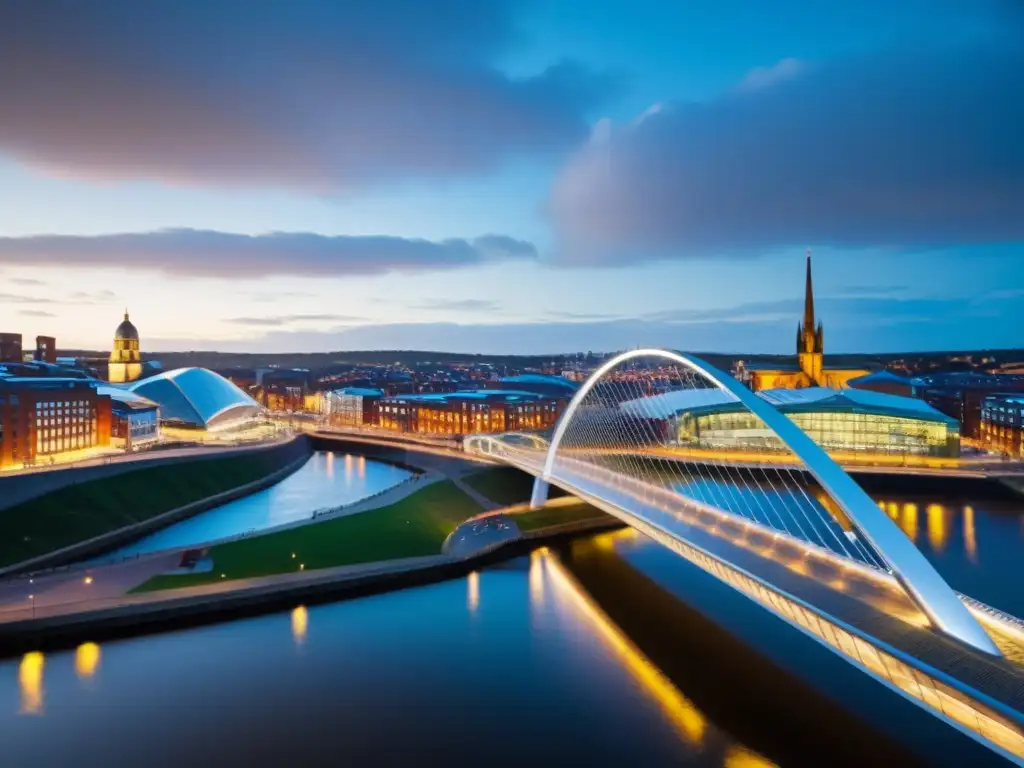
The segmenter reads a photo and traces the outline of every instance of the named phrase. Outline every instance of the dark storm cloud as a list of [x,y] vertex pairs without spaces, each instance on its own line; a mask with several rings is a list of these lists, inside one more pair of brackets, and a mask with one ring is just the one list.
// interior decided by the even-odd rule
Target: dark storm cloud
[[537,251],[531,244],[501,236],[433,241],[385,236],[327,236],[311,233],[271,233],[255,236],[204,230],[174,229],[149,232],[89,236],[45,235],[0,239],[0,263],[36,267],[116,268],[155,271],[176,275],[233,278],[250,278],[271,275],[368,275],[396,271],[416,271],[473,266],[496,259],[534,257]]
[[510,78],[493,67],[490,61],[514,43],[513,0],[384,0],[344,3],[333,0],[204,0],[198,3],[175,0],[10,0],[0,5],[0,148],[26,163],[66,174],[115,179],[148,178],[184,183],[265,184],[321,192],[351,190],[379,180],[413,175],[443,176],[484,171],[515,154],[559,151],[572,146],[587,133],[583,116],[607,92],[606,80],[567,62],[525,78]]
[[1024,47],[1015,36],[1003,35],[982,48],[882,53],[866,58],[786,66],[783,77],[760,77],[714,100],[653,108],[634,124],[617,129],[601,123],[588,144],[567,163],[554,187],[549,207],[562,243],[562,259],[577,263],[619,263],[645,258],[716,254],[751,255],[762,249],[800,245],[919,247],[1024,240]]

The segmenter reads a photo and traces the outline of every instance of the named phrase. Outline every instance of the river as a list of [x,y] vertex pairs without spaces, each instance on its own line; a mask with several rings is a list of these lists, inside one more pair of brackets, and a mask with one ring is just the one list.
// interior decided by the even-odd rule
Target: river
[[[914,757],[896,740],[904,728],[918,728],[928,742],[912,744],[918,755],[960,755],[978,765],[978,748],[758,608],[652,542],[628,531],[585,539],[561,554],[543,551],[451,581],[404,591],[143,637],[83,645],[65,652],[33,653],[0,664],[0,722],[6,764],[19,766],[88,765],[210,766],[232,765],[678,765],[711,766],[914,764]],[[813,675],[837,685],[824,695],[735,639],[679,600],[680,596],[725,612],[718,618],[802,667],[811,659]],[[861,722],[872,713],[886,715],[877,725]]]
[[257,531],[306,519],[316,510],[354,502],[396,485],[410,476],[410,472],[390,464],[374,461],[355,455],[318,451],[300,468],[282,481],[267,489],[228,503],[163,529],[98,559],[102,561],[167,549],[188,547],[252,531]]

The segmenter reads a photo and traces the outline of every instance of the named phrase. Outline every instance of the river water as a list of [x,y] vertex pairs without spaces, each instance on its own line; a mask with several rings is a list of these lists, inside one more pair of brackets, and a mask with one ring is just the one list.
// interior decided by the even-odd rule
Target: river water
[[257,531],[306,519],[316,510],[354,502],[396,485],[410,476],[409,472],[393,465],[369,460],[361,456],[321,451],[313,454],[302,467],[279,483],[267,489],[223,505],[163,529],[100,558],[106,560],[167,549],[188,547],[252,531]]
[[[399,592],[155,635],[118,640],[0,662],[0,725],[6,766],[399,765],[691,765],[695,766],[834,765],[987,764],[990,754],[671,552],[629,529],[576,541],[560,552],[540,552],[460,579]],[[877,501],[959,590],[1023,616],[1021,597],[1024,527],[1019,507],[985,501],[887,498]],[[402,470],[344,455],[316,454],[306,466],[274,488],[213,511],[150,538],[150,549],[178,546],[302,518],[315,509],[359,498],[404,479]]]
[[[144,637],[85,644],[67,652],[35,653],[0,663],[0,722],[6,766],[431,765],[560,765],[712,766],[916,764],[916,756],[955,756],[980,766],[979,749],[758,608],[644,537],[628,531],[585,539],[560,554],[544,551],[452,581],[382,595]],[[828,684],[824,694],[743,643],[763,646]],[[727,633],[686,605],[690,601],[718,611]],[[921,734],[911,751],[897,742],[905,728]]]

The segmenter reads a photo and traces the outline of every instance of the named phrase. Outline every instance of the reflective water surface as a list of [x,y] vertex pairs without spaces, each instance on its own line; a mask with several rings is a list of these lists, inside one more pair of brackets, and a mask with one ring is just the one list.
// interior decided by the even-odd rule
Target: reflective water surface
[[925,497],[876,496],[877,503],[917,546],[956,590],[1018,617],[1024,617],[1024,503],[987,500],[941,499]]
[[552,556],[538,551],[530,558],[441,584],[326,606],[295,607],[291,612],[147,637],[80,646],[77,650],[49,654],[35,653],[0,664],[0,722],[7,764],[23,766],[88,764],[92,765],[363,764],[525,764],[573,763],[660,765],[763,765],[765,761],[718,727],[644,657]]
[[[916,545],[954,589],[1018,617],[1024,617],[1024,503],[987,499],[943,498],[892,494],[871,494],[878,505]],[[749,509],[760,504],[773,515],[785,510],[805,526],[823,536],[819,519],[804,513],[797,501],[800,497],[787,492],[775,492],[717,480],[702,479],[698,491],[720,508],[749,516]],[[830,519],[819,497],[803,500],[817,507],[824,518]],[[813,541],[815,537],[802,535],[802,531],[794,530],[792,535]],[[695,494],[692,489],[682,488],[684,493]],[[841,535],[840,526],[830,524]]]
[[226,504],[161,530],[147,537],[124,547],[101,559],[108,559],[178,547],[186,547],[251,531],[256,531],[308,518],[317,509],[354,502],[397,484],[408,477],[410,473],[394,465],[368,460],[362,456],[319,451],[315,453],[300,469],[270,488]]

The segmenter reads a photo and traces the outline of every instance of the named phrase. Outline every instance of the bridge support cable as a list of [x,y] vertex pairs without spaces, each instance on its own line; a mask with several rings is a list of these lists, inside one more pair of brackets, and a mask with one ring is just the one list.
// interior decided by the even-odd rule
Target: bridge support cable
[[[525,440],[529,447],[497,439],[505,456],[542,479],[600,496],[602,488],[625,504],[634,497],[639,508],[651,508],[677,521],[680,539],[685,539],[687,527],[698,524],[714,532],[717,520],[734,519],[829,553],[858,567],[890,572],[914,602],[941,631],[990,654],[1000,655],[993,642],[942,578],[898,528],[836,463],[790,420],[729,376],[690,356],[657,350],[636,350],[608,360],[576,393],[555,429],[545,455],[543,441]],[[536,484],[532,502],[543,501],[548,487]]]

